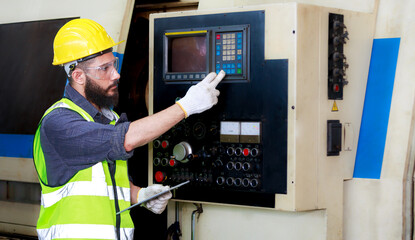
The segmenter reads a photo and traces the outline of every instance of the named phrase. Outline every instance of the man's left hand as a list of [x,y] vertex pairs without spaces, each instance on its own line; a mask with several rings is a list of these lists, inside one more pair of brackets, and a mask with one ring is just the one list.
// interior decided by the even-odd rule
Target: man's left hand
[[[159,214],[161,214],[165,209],[168,203],[168,201],[172,196],[171,192],[168,192],[164,194],[143,204],[144,208],[145,207],[154,213]],[[169,186],[165,186],[157,184],[154,184],[149,186],[145,188],[141,188],[138,193],[137,199],[137,203],[144,200],[161,192],[169,189]]]

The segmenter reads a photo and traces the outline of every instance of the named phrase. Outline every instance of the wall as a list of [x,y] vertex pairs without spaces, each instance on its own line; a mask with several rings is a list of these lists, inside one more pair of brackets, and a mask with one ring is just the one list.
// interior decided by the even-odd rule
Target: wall
[[[1,3],[0,14],[0,24],[7,23],[53,19],[76,17],[89,18],[101,24],[115,41],[125,40],[127,35],[132,12],[134,4],[134,1],[130,0],[123,0],[119,1],[105,0],[100,1],[96,0],[89,1],[75,0],[70,2],[61,0],[18,0],[14,1],[4,1]],[[125,48],[125,46],[121,45],[120,50]]]
[[[384,142],[384,151],[377,149],[381,157],[367,155],[363,161],[373,163],[367,165],[366,171],[372,171],[373,164],[378,164],[381,168],[377,170],[379,177],[366,178],[364,174],[359,178],[356,177],[352,180],[345,183],[345,239],[401,239],[405,234],[403,227],[405,211],[403,205],[409,202],[404,197],[404,180],[413,178],[406,175],[410,160],[409,155],[412,136],[410,134],[414,123],[413,116],[415,84],[413,78],[415,71],[413,67],[415,56],[414,42],[415,32],[413,26],[415,5],[413,1],[380,0],[374,43],[396,38],[400,41],[396,63],[388,62],[389,57],[384,57],[380,54],[374,55],[384,59],[385,68],[396,68],[396,73],[393,77],[391,86],[386,90],[393,94],[389,96],[377,95],[380,101],[387,97],[390,105],[390,112],[388,116],[386,128],[387,132]],[[390,50],[390,46],[384,49],[380,46],[379,52],[386,52]],[[379,105],[372,108],[387,108],[388,106]],[[382,76],[378,80],[382,80],[386,77]],[[373,63],[377,59],[371,59]]]

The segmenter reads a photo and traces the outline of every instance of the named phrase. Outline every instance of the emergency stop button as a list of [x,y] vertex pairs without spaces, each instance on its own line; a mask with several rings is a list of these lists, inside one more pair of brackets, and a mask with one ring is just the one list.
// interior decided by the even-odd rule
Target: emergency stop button
[[160,183],[164,181],[166,179],[166,175],[165,173],[161,171],[157,171],[155,174],[155,178],[156,182]]

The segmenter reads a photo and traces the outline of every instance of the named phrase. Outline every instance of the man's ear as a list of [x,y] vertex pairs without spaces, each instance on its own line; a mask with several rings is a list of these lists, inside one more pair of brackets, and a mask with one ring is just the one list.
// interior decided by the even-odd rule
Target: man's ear
[[85,75],[82,69],[81,69],[78,68],[74,70],[71,75],[72,75],[72,79],[75,80],[73,81],[80,85],[84,85],[85,83]]

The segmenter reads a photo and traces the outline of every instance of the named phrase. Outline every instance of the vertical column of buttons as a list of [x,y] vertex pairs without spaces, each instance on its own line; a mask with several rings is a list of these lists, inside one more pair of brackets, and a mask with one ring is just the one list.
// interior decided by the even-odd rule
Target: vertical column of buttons
[[242,36],[242,32],[238,32],[237,35],[236,43],[237,43],[236,47],[236,51],[237,55],[236,54],[237,64],[237,70],[236,68],[237,74],[242,74],[242,43],[243,39]]

